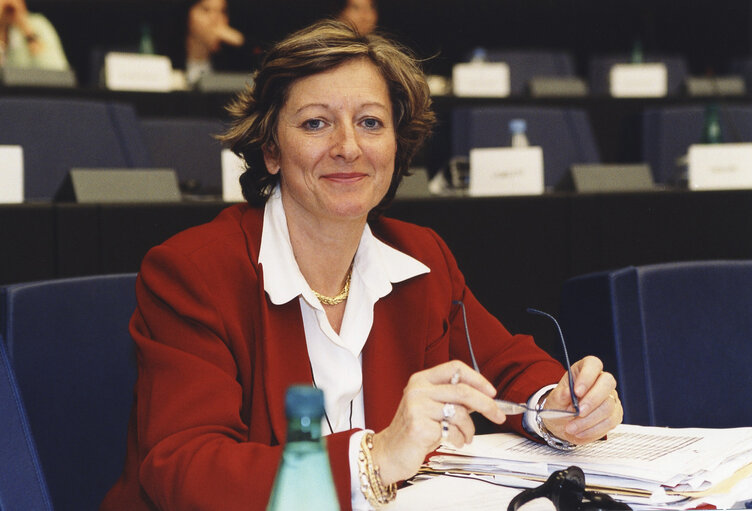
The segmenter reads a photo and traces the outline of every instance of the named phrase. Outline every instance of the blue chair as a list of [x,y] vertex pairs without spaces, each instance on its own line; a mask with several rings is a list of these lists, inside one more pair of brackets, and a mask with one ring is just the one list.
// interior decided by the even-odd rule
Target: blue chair
[[515,50],[489,49],[486,53],[486,59],[491,62],[504,62],[509,65],[510,73],[510,95],[523,95],[531,79],[538,77],[570,77],[575,76],[574,58],[569,52],[559,51],[533,50]]
[[191,118],[155,118],[141,120],[140,124],[151,159],[154,166],[175,169],[183,192],[222,195],[221,143],[213,137],[225,131],[225,126],[220,120]]
[[132,105],[91,100],[48,98],[13,97],[0,99],[0,144],[22,145],[24,152],[24,187],[26,200],[51,200],[54,196],[70,169],[74,167],[150,167],[151,163],[142,140],[135,112]]
[[563,285],[559,315],[571,357],[576,359],[588,354],[599,355],[607,369],[616,376],[625,412],[624,422],[650,426],[689,427],[725,427],[752,426],[752,408],[742,403],[752,390],[752,341],[752,261],[707,261],[657,264],[596,273],[573,278]]
[[[690,145],[702,142],[706,106],[700,105],[670,107],[644,110],[642,117],[642,159],[649,163],[657,183],[670,183],[678,179],[683,169],[679,164],[679,159],[686,155]],[[752,142],[752,108],[726,105],[719,108],[722,137],[724,142]]]
[[23,511],[52,510],[52,505],[24,407],[4,343],[0,340],[0,432],[0,489],[0,509],[4,511]]
[[463,107],[452,109],[451,137],[452,157],[467,157],[471,148],[494,147],[502,147],[511,145],[511,134],[509,130],[509,121],[518,118],[525,119],[527,123],[527,137],[531,145],[542,146],[544,165],[544,183],[547,188],[553,188],[564,178],[573,163],[599,163],[600,157],[593,131],[586,113],[578,109],[492,106],[486,107]]
[[127,323],[135,308],[135,273],[54,280],[6,286],[0,290],[0,328],[15,371],[54,506],[58,510],[95,510],[122,471],[126,449],[127,430],[137,369]]
[[[589,81],[591,93],[595,95],[610,95],[610,70],[614,64],[630,63],[630,55],[601,55],[591,57],[589,61]],[[649,54],[644,58],[645,63],[660,62],[665,63],[667,70],[667,95],[674,95],[682,92],[688,73],[688,68],[686,59],[680,56],[672,55]]]

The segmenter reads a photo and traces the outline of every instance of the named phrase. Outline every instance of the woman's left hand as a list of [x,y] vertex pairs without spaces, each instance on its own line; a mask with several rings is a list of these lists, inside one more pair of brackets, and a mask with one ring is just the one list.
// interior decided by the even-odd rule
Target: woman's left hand
[[[549,432],[559,438],[575,444],[584,444],[601,438],[622,421],[623,411],[616,389],[616,381],[612,374],[604,371],[602,361],[596,357],[588,356],[572,365],[572,372],[575,394],[579,401],[579,416],[555,419],[544,419],[544,423]],[[566,372],[559,383],[549,394],[546,399],[545,408],[556,409],[572,409],[572,402],[569,387],[568,377]]]

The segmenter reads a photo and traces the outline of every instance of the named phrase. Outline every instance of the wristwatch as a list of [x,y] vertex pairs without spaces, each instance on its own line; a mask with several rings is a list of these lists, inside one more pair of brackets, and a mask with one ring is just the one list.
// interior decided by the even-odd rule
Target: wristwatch
[[547,399],[544,398],[537,408],[535,416],[535,420],[539,430],[541,438],[550,446],[558,450],[567,451],[572,451],[577,445],[566,440],[558,438],[547,429],[538,411],[542,409]]

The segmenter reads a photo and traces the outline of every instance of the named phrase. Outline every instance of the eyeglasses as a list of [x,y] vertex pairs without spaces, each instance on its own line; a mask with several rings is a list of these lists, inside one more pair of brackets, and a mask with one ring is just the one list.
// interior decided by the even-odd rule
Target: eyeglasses
[[632,509],[629,505],[616,501],[605,493],[594,491],[586,491],[585,474],[579,466],[571,466],[566,469],[553,472],[545,482],[537,487],[526,489],[513,498],[509,504],[507,511],[516,511],[529,501],[541,498],[547,498],[553,503],[557,511],[623,511]]
[[[526,312],[549,318],[555,325],[562,345],[568,376],[568,380],[571,400],[574,410],[543,409],[539,404],[535,407],[531,407],[524,403],[518,403],[511,401],[496,399],[495,401],[503,412],[507,415],[517,415],[527,411],[536,412],[542,418],[557,418],[579,416],[579,404],[578,399],[574,392],[573,380],[569,358],[561,327],[553,316],[547,313],[529,307]],[[460,299],[452,302],[458,304],[461,308],[465,332],[473,367],[478,373],[480,371],[475,358],[470,337],[464,303]]]

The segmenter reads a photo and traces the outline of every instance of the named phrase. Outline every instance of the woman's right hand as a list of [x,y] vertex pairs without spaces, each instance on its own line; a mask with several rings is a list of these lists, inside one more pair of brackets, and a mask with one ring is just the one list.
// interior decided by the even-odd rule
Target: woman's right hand
[[13,25],[17,26],[23,30],[26,24],[26,20],[28,13],[25,3],[21,0],[0,0],[0,26],[6,26]]
[[[406,479],[416,474],[427,454],[434,450],[444,441],[460,446],[471,441],[475,431],[470,412],[477,411],[498,425],[507,419],[493,400],[496,390],[488,380],[465,364],[455,360],[431,368],[412,375],[405,389],[397,411],[390,425],[374,435],[372,456],[375,464],[379,467],[383,484],[389,484]],[[447,419],[449,426],[448,437],[443,441],[441,422],[444,418],[444,407],[447,403],[454,404],[455,414]],[[456,374],[459,378],[456,384],[450,383]]]
[[215,27],[215,34],[218,40],[225,44],[233,46],[242,46],[244,42],[244,35],[239,31],[227,25],[222,24]]

